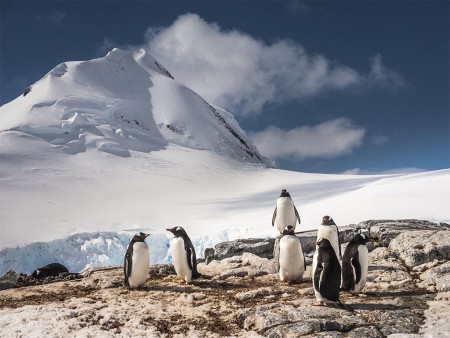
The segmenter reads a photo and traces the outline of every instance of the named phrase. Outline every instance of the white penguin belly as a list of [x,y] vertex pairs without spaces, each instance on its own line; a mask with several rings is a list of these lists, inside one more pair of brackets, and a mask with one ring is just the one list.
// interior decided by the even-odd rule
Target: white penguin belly
[[293,200],[289,197],[280,197],[277,201],[277,212],[275,221],[275,225],[278,231],[282,233],[286,227],[286,226],[290,225],[295,228],[297,219],[295,214]]
[[[314,275],[315,277],[315,273],[317,266],[318,255],[318,251],[317,248],[313,256],[312,275],[313,287],[315,294],[316,299],[321,302],[325,302],[327,301],[316,289],[315,280]],[[317,288],[319,288],[319,285],[317,285]],[[321,277],[320,280],[321,282]],[[320,282],[319,283],[320,285]]]
[[187,282],[191,282],[192,278],[192,271],[189,267],[187,259],[187,254],[184,246],[184,242],[183,238],[180,237],[172,239],[172,245],[171,249],[172,257],[172,261],[176,272],[178,276]]
[[[359,282],[355,284],[355,288],[354,292],[358,292],[362,290],[364,287],[366,283],[368,271],[368,250],[366,245],[359,245],[358,247],[359,261],[361,269],[361,278]],[[356,274],[355,277],[356,278]],[[356,283],[356,279],[355,280]]]
[[288,235],[282,237],[279,244],[280,246],[279,262],[280,264],[279,276],[281,281],[296,281],[302,278],[305,271],[304,262],[304,258],[301,246],[299,239],[296,236]]
[[147,280],[149,272],[150,262],[150,258],[148,245],[143,242],[138,242],[133,244],[132,267],[131,273],[128,279],[130,287],[135,288],[144,285]]
[[328,239],[328,240],[332,246],[338,259],[340,259],[339,250],[339,244],[338,233],[337,229],[334,225],[332,226],[328,226],[320,225],[318,230],[317,239],[324,238]]

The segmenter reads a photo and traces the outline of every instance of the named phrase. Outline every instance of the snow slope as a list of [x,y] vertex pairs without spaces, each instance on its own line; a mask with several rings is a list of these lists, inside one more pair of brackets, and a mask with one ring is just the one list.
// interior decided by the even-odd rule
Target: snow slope
[[247,237],[276,236],[270,222],[280,189],[288,188],[301,215],[302,223],[299,229],[316,229],[323,215],[330,214],[339,226],[376,218],[413,218],[449,222],[448,195],[450,188],[450,170],[405,175],[357,176],[309,174],[274,169],[250,142],[231,114],[207,103],[198,95],[170,77],[170,73],[150,56],[142,52],[134,53],[115,49],[104,58],[81,62],[67,62],[58,66],[32,87],[29,93],[0,108],[0,275],[10,269],[27,273],[52,261],[59,261],[75,272],[87,266],[122,264],[124,252],[132,235],[139,230],[151,232],[152,236],[147,240],[151,248],[151,263],[171,261],[167,253],[169,244],[164,228],[182,225],[193,239],[199,256],[203,256],[203,250],[221,241]]

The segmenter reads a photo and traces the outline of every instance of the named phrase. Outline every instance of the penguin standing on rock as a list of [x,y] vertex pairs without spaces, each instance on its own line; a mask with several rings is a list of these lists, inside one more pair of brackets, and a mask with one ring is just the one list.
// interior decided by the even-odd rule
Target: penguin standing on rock
[[279,242],[279,277],[282,282],[286,281],[289,282],[299,282],[303,277],[305,270],[305,260],[302,249],[301,245],[300,240],[294,233],[294,226],[287,226]]
[[145,240],[149,235],[141,232],[133,237],[129,245],[125,255],[124,262],[124,286],[128,288],[136,288],[140,287],[145,284],[147,280],[149,272],[150,262],[150,257],[149,248]]
[[279,233],[282,235],[284,231],[287,226],[292,226],[295,231],[297,220],[300,225],[301,220],[298,212],[289,193],[286,189],[283,189],[277,201],[277,205],[274,211],[272,221],[272,226],[275,226]]
[[348,244],[344,252],[342,263],[342,283],[341,290],[353,292],[358,292],[365,287],[368,271],[368,249],[366,245],[369,241],[375,241],[364,234],[357,234]]
[[325,216],[322,218],[322,222],[318,229],[317,240],[324,238],[328,240],[331,244],[336,253],[338,259],[342,259],[341,250],[341,245],[339,237],[339,233],[338,228],[333,219],[329,216]]
[[341,280],[341,267],[334,249],[328,239],[324,238],[320,238],[316,244],[316,250],[313,257],[312,277],[314,290],[316,298],[319,303],[313,305],[324,305],[324,303],[333,303],[338,307],[353,312],[353,309],[346,305],[340,302],[339,295]]
[[194,279],[200,277],[200,275],[197,270],[197,265],[195,249],[190,238],[182,227],[179,226],[165,230],[171,232],[175,236],[171,242],[171,250],[172,260],[175,270],[177,274],[184,282],[189,283]]

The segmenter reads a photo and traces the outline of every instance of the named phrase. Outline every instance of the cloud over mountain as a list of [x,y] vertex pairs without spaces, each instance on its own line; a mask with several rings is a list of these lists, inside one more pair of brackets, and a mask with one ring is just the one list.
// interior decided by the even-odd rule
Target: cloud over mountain
[[354,125],[351,121],[345,118],[339,118],[324,122],[314,126],[303,126],[289,130],[285,130],[272,126],[251,135],[252,141],[264,155],[273,159],[293,157],[298,159],[315,158],[330,158],[349,153],[361,145],[365,134],[365,129]]
[[146,35],[146,48],[172,72],[176,79],[193,89],[212,102],[241,114],[259,113],[267,103],[277,103],[314,97],[327,90],[341,90],[356,86],[399,86],[403,84],[403,76],[383,66],[380,54],[371,59],[371,71],[367,74],[363,74],[352,68],[329,59],[325,56],[308,53],[302,45],[291,40],[283,39],[270,44],[237,30],[224,30],[218,24],[207,22],[196,14],[185,14],[178,17],[169,27],[149,28]]

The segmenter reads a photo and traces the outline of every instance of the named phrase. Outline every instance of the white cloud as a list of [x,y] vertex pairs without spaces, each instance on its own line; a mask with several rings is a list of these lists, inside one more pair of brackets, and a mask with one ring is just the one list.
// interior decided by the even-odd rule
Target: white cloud
[[330,158],[349,153],[361,145],[365,134],[365,129],[353,125],[351,121],[345,118],[339,118],[333,120],[327,121],[314,126],[304,126],[289,130],[285,130],[271,126],[260,132],[254,133],[250,135],[253,142],[262,154],[272,159],[283,158],[293,158],[297,159],[316,158]]
[[426,170],[420,168],[412,167],[406,167],[404,168],[398,168],[386,170],[377,171],[363,170],[359,168],[355,168],[346,170],[340,174],[347,175],[382,175],[403,174],[411,174],[416,173],[425,172]]
[[[237,113],[259,113],[265,104],[284,102],[289,100],[313,97],[327,90],[338,90],[365,83],[364,77],[350,67],[331,61],[324,56],[308,54],[300,44],[287,39],[268,44],[238,30],[223,31],[217,23],[209,23],[195,14],[186,14],[177,18],[171,26],[162,28],[150,28],[147,32],[147,50],[171,72],[177,80],[187,85],[213,103],[230,109]],[[376,82],[376,74],[372,77]]]
[[382,145],[388,142],[389,140],[389,139],[386,135],[380,134],[379,134],[371,137],[371,142],[375,145],[380,146],[378,145]]
[[405,85],[405,79],[398,73],[392,70],[386,68],[383,64],[381,55],[377,54],[379,55],[374,56],[370,61],[371,66],[371,70],[367,80],[370,86],[379,86],[391,88],[396,89]]

